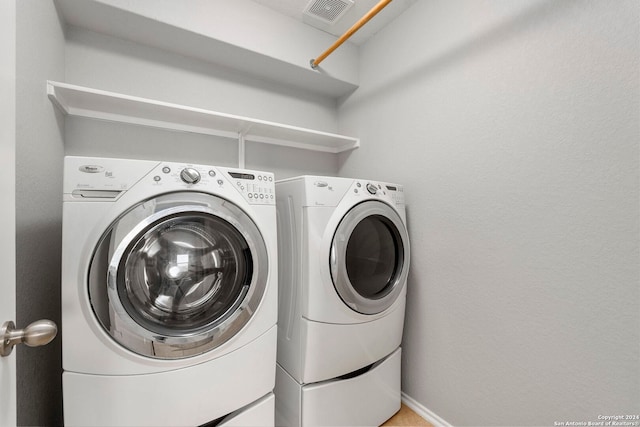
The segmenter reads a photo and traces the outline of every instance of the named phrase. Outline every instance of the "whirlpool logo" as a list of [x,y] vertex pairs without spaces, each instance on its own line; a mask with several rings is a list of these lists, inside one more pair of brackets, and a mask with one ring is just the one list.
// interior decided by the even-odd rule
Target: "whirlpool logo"
[[79,167],[79,171],[86,173],[100,173],[104,171],[104,167],[103,167],[99,165],[83,165]]

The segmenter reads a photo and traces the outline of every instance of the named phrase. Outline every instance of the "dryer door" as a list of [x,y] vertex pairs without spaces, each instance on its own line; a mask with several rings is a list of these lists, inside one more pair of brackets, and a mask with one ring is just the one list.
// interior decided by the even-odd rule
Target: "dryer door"
[[408,235],[402,220],[395,210],[385,203],[376,201],[366,201],[355,206],[343,217],[334,235],[330,255],[330,269],[335,289],[345,304],[355,311],[365,314],[377,314],[389,308],[400,294],[407,278],[409,263],[409,248]]
[[103,327],[119,344],[136,353],[157,358],[172,359],[198,355],[221,345],[240,331],[256,310],[265,292],[268,272],[266,246],[256,225],[244,211],[224,199],[202,193],[173,193],[148,200],[135,206],[112,223],[100,241],[92,259],[89,272],[89,293],[93,310]]

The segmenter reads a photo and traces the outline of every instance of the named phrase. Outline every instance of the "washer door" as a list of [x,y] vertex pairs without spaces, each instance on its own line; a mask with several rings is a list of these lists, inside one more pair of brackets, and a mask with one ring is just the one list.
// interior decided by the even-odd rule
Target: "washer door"
[[265,292],[268,270],[266,246],[258,228],[245,212],[224,199],[201,193],[173,193],[142,202],[114,221],[102,237],[92,259],[89,272],[89,292],[92,308],[103,327],[122,346],[139,354],[158,358],[171,359],[198,355],[221,345],[241,330],[255,312]]
[[407,278],[409,262],[409,248],[408,235],[402,220],[395,210],[385,203],[376,201],[367,201],[357,205],[347,212],[338,226],[332,242],[330,254],[330,268],[334,286],[341,299],[352,309],[363,314],[377,314],[389,308],[395,301],[401,292]]

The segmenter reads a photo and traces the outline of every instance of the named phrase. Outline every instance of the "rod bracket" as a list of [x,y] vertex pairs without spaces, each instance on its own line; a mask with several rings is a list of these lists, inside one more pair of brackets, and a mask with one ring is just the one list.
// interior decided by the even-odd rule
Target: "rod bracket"
[[314,70],[316,70],[318,67],[317,63],[316,65],[315,63],[315,59],[313,58],[311,59],[310,60],[310,67]]

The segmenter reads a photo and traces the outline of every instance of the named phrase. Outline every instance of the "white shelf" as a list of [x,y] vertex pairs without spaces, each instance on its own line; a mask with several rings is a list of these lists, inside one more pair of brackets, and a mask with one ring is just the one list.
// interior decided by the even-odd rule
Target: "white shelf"
[[351,137],[261,120],[143,98],[53,81],[47,81],[47,94],[53,103],[68,115],[113,121],[165,129],[234,138],[242,136],[244,140],[331,153],[338,153],[354,149],[359,147],[359,139]]

